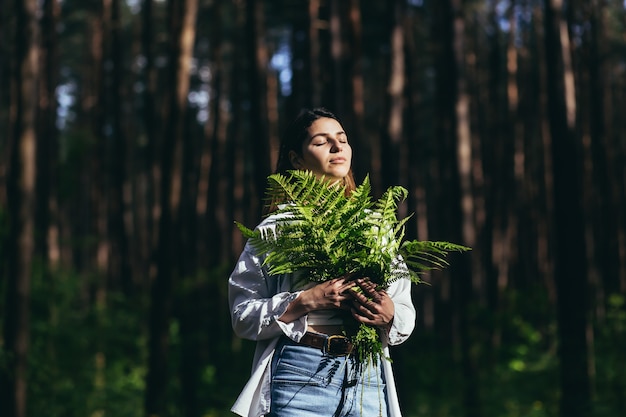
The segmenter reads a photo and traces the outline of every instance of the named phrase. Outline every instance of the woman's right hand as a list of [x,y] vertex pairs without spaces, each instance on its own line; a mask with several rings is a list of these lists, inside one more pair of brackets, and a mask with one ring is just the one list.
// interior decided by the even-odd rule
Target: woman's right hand
[[337,309],[350,310],[353,298],[348,290],[354,286],[354,282],[347,277],[342,277],[320,283],[304,291],[295,299],[290,303],[285,312],[280,318],[281,321],[288,323],[314,310],[329,309]]

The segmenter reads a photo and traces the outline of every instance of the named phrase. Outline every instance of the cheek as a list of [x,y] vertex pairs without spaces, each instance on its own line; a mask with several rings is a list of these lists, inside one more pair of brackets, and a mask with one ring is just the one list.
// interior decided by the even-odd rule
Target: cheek
[[322,159],[323,159],[321,151],[316,151],[316,149],[307,149],[303,154],[303,159],[311,163],[315,164],[319,164]]

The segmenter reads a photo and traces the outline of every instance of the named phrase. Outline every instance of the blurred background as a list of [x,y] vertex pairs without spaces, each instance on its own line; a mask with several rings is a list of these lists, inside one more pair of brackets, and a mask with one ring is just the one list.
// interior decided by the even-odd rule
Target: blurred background
[[357,184],[370,175],[375,198],[393,184],[410,190],[398,216],[408,217],[407,238],[451,241],[473,247],[473,252],[451,256],[449,269],[430,273],[412,295],[419,313],[414,335],[391,352],[404,416],[425,417],[620,417],[626,409],[626,73],[626,6],[623,0],[387,0],[19,0],[0,2],[0,413],[1,417],[54,417],[225,416],[249,376],[254,344],[233,336],[227,302],[227,279],[245,242],[233,221],[252,227],[260,220],[266,179],[276,164],[279,135],[303,106],[325,106],[340,117],[352,143]]

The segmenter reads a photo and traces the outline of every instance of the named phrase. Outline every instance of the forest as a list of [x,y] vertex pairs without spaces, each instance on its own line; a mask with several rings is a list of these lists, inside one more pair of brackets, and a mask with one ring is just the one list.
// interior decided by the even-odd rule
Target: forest
[[620,417],[626,409],[626,118],[620,109],[626,108],[626,1],[616,0],[8,0],[0,3],[0,417],[225,417],[249,376],[255,343],[233,335],[227,296],[227,281],[245,242],[234,222],[253,227],[261,220],[267,179],[276,166],[280,135],[302,107],[324,106],[339,116],[354,148],[353,169],[358,184],[369,176],[375,198],[395,184],[407,188],[409,197],[398,207],[398,218],[407,218],[406,238],[455,242],[473,249],[450,257],[450,268],[429,272],[411,291],[418,314],[416,329],[407,342],[390,349],[404,417]]

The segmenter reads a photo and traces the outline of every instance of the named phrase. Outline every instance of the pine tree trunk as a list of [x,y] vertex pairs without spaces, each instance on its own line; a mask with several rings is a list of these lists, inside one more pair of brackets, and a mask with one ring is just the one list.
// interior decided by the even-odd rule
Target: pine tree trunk
[[158,163],[157,146],[159,139],[157,134],[158,128],[157,109],[155,104],[157,96],[157,74],[154,57],[153,42],[155,35],[153,23],[154,19],[154,0],[143,0],[141,8],[141,20],[142,24],[141,39],[141,51],[146,60],[142,75],[144,86],[142,101],[143,110],[141,124],[146,139],[145,144],[138,149],[138,157],[136,163],[136,168],[138,172],[136,183],[136,192],[134,200],[136,213],[135,222],[136,226],[135,239],[139,242],[137,275],[144,278],[142,284],[149,285],[151,256],[154,251],[154,226],[155,222],[152,215],[157,204],[156,198]]
[[167,122],[165,127],[160,161],[161,175],[159,195],[160,207],[160,217],[158,221],[158,239],[156,251],[157,272],[151,290],[149,354],[148,371],[145,396],[145,416],[162,416],[166,409],[165,399],[169,377],[167,371],[169,352],[169,325],[172,312],[174,275],[178,272],[176,266],[180,258],[180,235],[172,230],[178,222],[181,194],[181,155],[187,97],[189,89],[189,68],[195,36],[195,29],[198,4],[197,0],[171,0],[168,5],[169,29],[169,63],[167,83],[174,87],[166,99],[167,107],[164,118]]
[[111,0],[110,40],[110,59],[112,66],[110,77],[110,114],[113,136],[107,173],[110,179],[110,187],[108,201],[108,221],[110,241],[110,255],[109,282],[115,283],[127,295],[131,295],[133,284],[129,254],[129,239],[126,225],[124,220],[127,209],[124,199],[124,188],[127,184],[127,157],[128,151],[126,135],[122,118],[122,106],[118,105],[125,100],[124,88],[124,68],[120,8],[120,0]]
[[596,191],[594,197],[588,201],[594,202],[593,208],[595,237],[594,241],[595,257],[602,279],[603,293],[607,295],[620,293],[620,275],[619,242],[618,231],[624,229],[619,227],[621,222],[617,210],[619,206],[619,194],[615,188],[615,178],[620,175],[615,168],[614,153],[618,152],[609,139],[609,130],[606,125],[611,119],[611,115],[607,113],[607,96],[611,96],[608,87],[607,60],[606,47],[607,41],[605,33],[606,24],[605,13],[606,6],[605,1],[599,0],[586,6],[591,30],[588,42],[589,54],[587,58],[589,73],[589,83],[587,87],[589,100],[588,104],[590,117],[590,143],[593,173],[593,185],[591,189]]
[[51,217],[53,208],[56,207],[55,187],[58,147],[58,132],[56,126],[57,109],[55,91],[57,84],[58,58],[56,29],[60,8],[56,0],[45,0],[43,4],[43,16],[41,22],[42,43],[40,64],[43,71],[40,78],[39,97],[37,144],[37,177],[36,184],[39,203],[36,208],[36,217],[35,253],[46,265],[51,259],[53,253],[59,253],[56,244],[52,241],[52,251],[49,245],[49,231],[52,226]]
[[268,118],[267,85],[268,52],[265,39],[263,4],[262,0],[246,0],[245,6],[246,18],[245,32],[246,36],[245,40],[248,78],[250,93],[250,116],[251,130],[254,134],[254,139],[251,143],[251,151],[253,156],[255,188],[256,201],[261,201],[264,197],[266,185],[266,178],[272,172],[270,152],[277,149],[277,143],[270,143]]
[[374,189],[374,193],[382,193],[383,189],[400,183],[402,167],[406,167],[407,162],[401,151],[401,147],[403,143],[405,102],[406,81],[405,76],[405,37],[403,21],[405,10],[405,2],[400,0],[389,2],[388,7],[388,14],[390,21],[390,49],[388,79],[385,97],[386,104],[382,124],[381,145],[381,162],[385,163],[380,167],[382,175],[382,188]]
[[7,276],[3,336],[3,345],[8,358],[7,369],[0,377],[0,412],[5,417],[27,417],[28,356],[30,340],[30,295],[32,266],[35,248],[35,225],[36,136],[37,90],[40,74],[39,63],[40,57],[38,16],[40,11],[37,0],[18,0],[15,5],[16,19],[16,43],[14,59],[16,65],[12,81],[17,87],[14,99],[15,112],[14,126],[10,129],[14,133],[9,172],[7,179],[7,198],[9,215],[11,219],[6,249],[10,252],[7,258]]
[[310,65],[310,79],[306,80],[310,85],[312,89],[310,101],[312,106],[318,106],[322,105],[322,98],[323,94],[322,89],[323,84],[322,69],[322,42],[320,34],[323,24],[320,13],[320,0],[308,0],[309,22],[309,30],[310,56],[308,61]]
[[560,403],[560,416],[565,417],[584,417],[590,414],[590,392],[586,336],[587,298],[586,255],[584,229],[585,225],[581,203],[581,166],[582,162],[580,144],[576,142],[575,96],[567,24],[562,14],[562,0],[551,0],[544,5],[548,100],[554,185],[554,213],[557,246],[555,275],[557,294],[557,314],[558,322],[561,396]]

